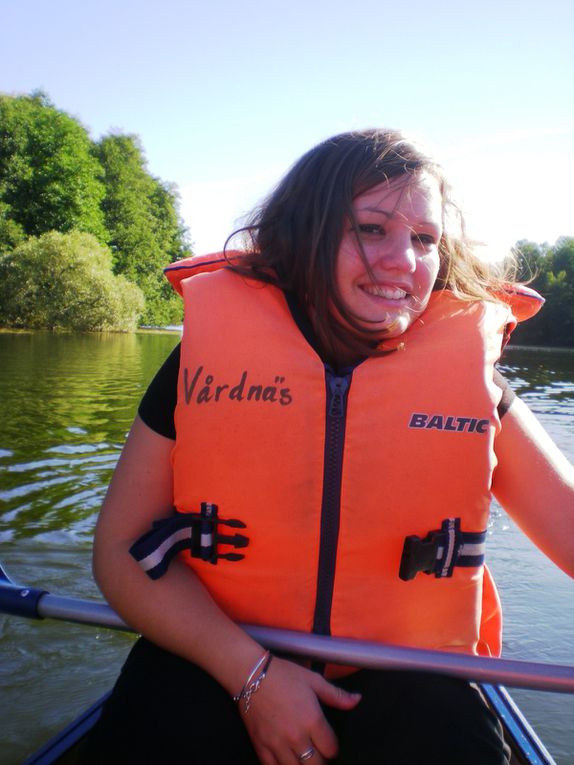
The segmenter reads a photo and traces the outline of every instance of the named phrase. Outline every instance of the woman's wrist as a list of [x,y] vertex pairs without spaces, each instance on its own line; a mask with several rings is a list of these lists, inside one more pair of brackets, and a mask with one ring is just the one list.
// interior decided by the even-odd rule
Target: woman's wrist
[[266,676],[273,657],[271,653],[267,649],[254,665],[245,682],[240,692],[234,695],[233,699],[238,705],[243,713],[247,714],[250,708],[253,696],[260,688]]
[[202,663],[203,668],[224,688],[232,699],[240,694],[254,669],[260,660],[266,653],[265,648],[250,637],[234,623],[232,630],[223,637],[221,634],[215,633],[209,647],[209,651]]

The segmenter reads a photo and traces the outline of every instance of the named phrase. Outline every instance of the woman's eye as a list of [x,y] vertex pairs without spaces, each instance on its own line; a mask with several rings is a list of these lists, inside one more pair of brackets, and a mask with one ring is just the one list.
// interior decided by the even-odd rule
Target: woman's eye
[[385,234],[385,230],[380,224],[372,223],[357,224],[357,230],[359,234],[366,235],[376,235],[380,236]]
[[436,241],[434,236],[430,234],[413,234],[412,238],[414,243],[423,246],[427,247],[436,244]]

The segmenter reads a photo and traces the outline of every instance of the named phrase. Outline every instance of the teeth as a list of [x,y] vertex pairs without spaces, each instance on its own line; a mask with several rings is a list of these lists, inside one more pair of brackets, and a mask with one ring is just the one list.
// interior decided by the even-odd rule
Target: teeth
[[407,296],[406,292],[400,288],[374,285],[368,285],[363,287],[363,290],[369,294],[388,299],[396,300],[403,299]]

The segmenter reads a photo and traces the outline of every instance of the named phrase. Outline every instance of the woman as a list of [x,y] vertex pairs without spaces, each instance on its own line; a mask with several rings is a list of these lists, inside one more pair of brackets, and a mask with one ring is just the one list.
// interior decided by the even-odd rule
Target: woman
[[[494,277],[473,255],[440,167],[397,132],[375,130],[339,135],[313,149],[298,162],[251,219],[244,251],[173,264],[167,275],[185,299],[185,323],[180,357],[173,355],[143,399],[96,526],[94,576],[111,605],[145,638],[135,646],[83,761],[108,761],[114,751],[122,762],[167,762],[184,757],[192,763],[323,763],[334,758],[343,763],[507,763],[509,755],[498,726],[473,685],[453,679],[402,672],[353,672],[349,668],[311,667],[267,653],[237,625],[253,623],[430,648],[497,656],[500,650],[500,605],[484,560],[484,541],[491,491],[545,554],[573,575],[574,471],[523,403],[512,395],[493,367],[516,322],[539,310],[539,296]],[[174,368],[179,370],[174,426],[172,416],[175,395]]]

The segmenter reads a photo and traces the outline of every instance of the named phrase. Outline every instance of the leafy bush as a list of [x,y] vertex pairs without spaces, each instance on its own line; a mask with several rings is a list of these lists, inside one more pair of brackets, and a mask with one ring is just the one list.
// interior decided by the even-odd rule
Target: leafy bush
[[100,244],[94,236],[76,231],[67,234],[49,232],[37,237],[31,237],[8,254],[0,256],[0,324],[11,327],[58,329],[86,331],[103,330],[130,331],[136,328],[138,320],[144,309],[144,299],[141,290],[122,276],[115,276],[112,271],[112,255],[108,248]]

